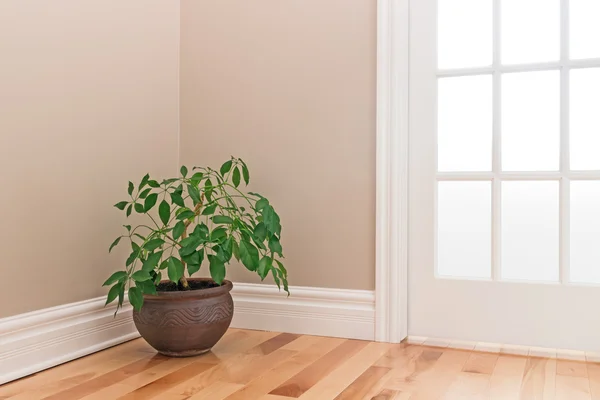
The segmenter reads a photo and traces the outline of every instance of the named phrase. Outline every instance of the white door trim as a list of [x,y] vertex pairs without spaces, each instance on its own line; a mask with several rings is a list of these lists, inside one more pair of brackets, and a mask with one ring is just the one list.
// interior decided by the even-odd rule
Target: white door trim
[[376,318],[375,337],[377,341],[390,342],[399,342],[408,336],[407,302],[408,238],[408,116],[409,62],[409,0],[378,0],[377,7],[377,110],[376,123],[377,139],[376,156],[377,160],[376,227]]

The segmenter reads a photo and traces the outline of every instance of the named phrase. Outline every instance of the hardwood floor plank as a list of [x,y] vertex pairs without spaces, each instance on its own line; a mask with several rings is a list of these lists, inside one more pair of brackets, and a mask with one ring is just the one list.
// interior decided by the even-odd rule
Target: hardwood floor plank
[[557,375],[569,376],[576,377],[582,377],[587,378],[588,374],[587,367],[585,362],[572,361],[564,360],[557,360],[556,367],[556,371]]
[[523,400],[600,400],[600,364],[531,357],[525,357],[403,344],[390,344],[250,330],[230,330],[210,354],[191,358],[171,358],[160,356],[143,340],[135,340],[22,379],[0,387],[0,400],[36,400],[43,399],[80,400],[142,399],[179,400],[283,400],[295,398],[302,400],[452,400],[456,399]]
[[362,398],[380,379],[390,371],[388,368],[376,366],[371,366],[364,372],[351,384],[341,393],[334,400],[350,400]]
[[520,394],[522,399],[555,399],[556,365],[556,359],[545,359],[544,358],[527,358]]
[[187,365],[136,389],[124,396],[119,398],[124,400],[145,399],[151,399],[157,397],[159,394],[162,398],[164,392],[173,387],[196,376],[201,373],[213,367],[216,364],[210,364],[199,361]]
[[470,351],[451,349],[446,349],[429,370],[423,371],[420,375],[416,375],[414,380],[405,382],[402,386],[404,391],[413,393],[410,400],[425,400],[438,399],[442,397],[457,378],[470,356]]
[[338,346],[343,343],[344,339],[304,336],[284,347],[286,349],[293,349],[298,353],[282,364],[262,375],[257,377],[251,381],[243,388],[226,398],[226,400],[242,400],[258,398],[273,390],[286,381],[291,378],[312,363]]
[[28,393],[26,396],[30,398],[35,397],[33,393],[41,393],[46,396],[70,388],[111,370],[119,368],[132,362],[150,356],[145,351],[147,347],[146,343],[138,339],[90,355],[23,378],[13,382],[0,386],[0,397],[13,397]]
[[114,399],[125,395],[141,387],[149,384],[181,368],[194,362],[195,358],[168,358],[165,362],[143,371],[135,375],[131,376],[117,384],[113,383],[82,398],[85,400],[101,400],[110,398]]
[[[185,399],[192,400],[222,400],[226,398],[233,393],[243,388],[243,385],[226,382],[221,382],[219,381],[207,387],[199,392],[195,395],[191,397],[184,397]],[[163,400],[162,396],[160,399]]]
[[559,400],[565,399],[566,400],[591,400],[590,386],[587,377],[577,377],[573,376],[557,375],[556,378],[556,399]]
[[467,361],[463,368],[463,372],[477,373],[482,374],[486,374],[491,375],[494,369],[499,356],[498,354],[488,353],[483,353],[473,352],[470,357]]
[[368,342],[353,340],[346,340],[332,351],[328,353],[278,387],[271,391],[271,394],[298,398],[317,383],[322,378],[331,372],[342,363],[367,345]]
[[514,399],[518,399],[519,397],[527,360],[525,357],[518,357],[502,355],[497,360],[490,382],[490,399],[495,400]]
[[467,399],[472,400],[478,400],[489,399],[490,391],[490,375],[476,372],[461,372],[450,386],[447,392],[442,398],[444,400],[463,400]]
[[388,351],[391,345],[386,343],[362,342],[362,345],[354,355],[339,363],[338,366],[325,375],[299,397],[303,400],[315,400],[332,399],[339,394]]
[[263,355],[267,355],[297,339],[300,335],[286,333],[282,333],[262,343],[254,348],[253,351],[254,353]]

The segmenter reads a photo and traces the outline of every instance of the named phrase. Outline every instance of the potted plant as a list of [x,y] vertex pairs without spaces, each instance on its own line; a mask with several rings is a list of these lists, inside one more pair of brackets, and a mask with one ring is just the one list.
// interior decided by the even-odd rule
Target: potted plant
[[[105,304],[118,300],[117,310],[122,306],[126,292],[132,306],[135,325],[143,338],[160,353],[171,356],[191,356],[209,351],[228,329],[233,315],[233,303],[230,293],[233,284],[225,279],[227,266],[235,258],[249,270],[257,273],[263,281],[270,273],[276,284],[288,293],[287,272],[282,262],[281,228],[280,219],[268,199],[259,194],[240,190],[242,179],[247,186],[250,178],[248,167],[242,159],[232,157],[217,170],[203,167],[194,167],[190,175],[186,166],[181,167],[181,176],[160,182],[145,174],[138,186],[129,181],[128,190],[129,199],[114,205],[128,217],[133,213],[142,214],[148,221],[137,226],[123,225],[126,232],[110,245],[109,252],[120,243],[127,241],[132,250],[125,263],[125,269],[114,273],[103,284],[110,287]],[[191,278],[201,270],[203,264],[207,264],[211,278]]]

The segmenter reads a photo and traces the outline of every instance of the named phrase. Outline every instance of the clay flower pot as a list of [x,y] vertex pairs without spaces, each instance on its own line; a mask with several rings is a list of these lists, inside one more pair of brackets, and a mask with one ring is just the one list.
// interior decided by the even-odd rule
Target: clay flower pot
[[[144,295],[144,304],[140,311],[133,311],[134,322],[142,337],[161,354],[174,357],[183,357],[199,355],[208,351],[218,342],[228,329],[233,316],[234,307],[231,295],[232,282],[225,280],[221,286],[204,289],[184,291],[160,292],[156,295]],[[212,281],[206,278],[188,278],[188,281]]]

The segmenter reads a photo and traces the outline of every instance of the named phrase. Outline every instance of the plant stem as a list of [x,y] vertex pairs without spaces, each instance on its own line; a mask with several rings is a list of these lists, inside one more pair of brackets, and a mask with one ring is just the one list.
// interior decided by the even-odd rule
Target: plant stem
[[[200,213],[200,211],[202,207],[204,199],[204,194],[203,192],[200,201],[195,207],[193,211],[194,213],[194,217],[190,219],[187,220],[184,224],[184,230],[181,237],[183,241],[187,236],[187,230],[189,226],[192,222]],[[189,284],[187,280],[184,275],[180,278],[180,282],[185,290],[189,290]],[[186,263],[182,260],[182,264],[183,264],[185,270]]]

